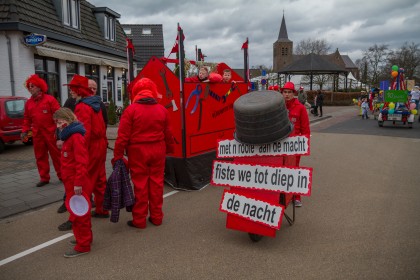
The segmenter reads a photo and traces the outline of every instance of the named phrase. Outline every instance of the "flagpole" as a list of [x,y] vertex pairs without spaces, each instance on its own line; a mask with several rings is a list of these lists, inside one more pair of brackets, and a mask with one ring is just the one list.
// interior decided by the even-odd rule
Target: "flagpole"
[[243,48],[244,50],[244,77],[245,83],[248,83],[248,36],[245,43],[244,42],[245,47]]
[[185,56],[184,52],[183,31],[178,23],[178,31],[179,45],[178,43],[179,49],[178,48],[179,58],[179,69],[180,91],[180,108],[181,112],[182,140],[182,150],[183,158],[186,158],[186,131],[185,118],[184,97],[184,68],[185,70],[184,64],[185,64],[184,60]]

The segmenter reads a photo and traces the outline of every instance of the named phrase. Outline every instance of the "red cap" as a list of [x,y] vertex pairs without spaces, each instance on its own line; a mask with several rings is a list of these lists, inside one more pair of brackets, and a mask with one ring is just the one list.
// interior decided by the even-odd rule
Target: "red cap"
[[286,85],[285,83],[284,87],[281,88],[281,92],[283,92],[283,90],[287,89],[292,90],[295,94],[296,92],[295,87],[293,82],[286,82]]

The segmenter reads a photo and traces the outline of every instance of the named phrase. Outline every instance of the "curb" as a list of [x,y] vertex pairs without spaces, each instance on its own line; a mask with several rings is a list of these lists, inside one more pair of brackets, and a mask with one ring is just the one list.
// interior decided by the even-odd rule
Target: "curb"
[[314,119],[310,120],[310,123],[314,123],[322,121],[326,119],[332,118],[332,117],[331,115],[327,115],[327,116]]

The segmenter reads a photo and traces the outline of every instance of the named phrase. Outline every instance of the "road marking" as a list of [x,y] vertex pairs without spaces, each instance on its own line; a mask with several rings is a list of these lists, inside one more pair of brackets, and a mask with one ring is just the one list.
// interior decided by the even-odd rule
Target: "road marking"
[[70,237],[74,235],[72,233],[68,233],[64,235],[56,238],[52,240],[46,242],[27,250],[10,257],[0,261],[0,266],[4,265],[15,260],[20,258],[37,251],[51,245]]
[[175,190],[173,191],[172,191],[164,195],[163,194],[163,198],[165,198],[174,194],[178,192],[180,192]]
[[[74,233],[68,233],[64,235],[56,238],[52,240],[46,242],[34,247],[22,252],[8,258],[4,259],[0,261],[0,266],[2,266],[17,259],[21,258],[32,253],[44,248],[61,241],[74,235],[72,234]],[[163,199],[170,196],[179,192],[175,190],[170,192],[163,195]]]

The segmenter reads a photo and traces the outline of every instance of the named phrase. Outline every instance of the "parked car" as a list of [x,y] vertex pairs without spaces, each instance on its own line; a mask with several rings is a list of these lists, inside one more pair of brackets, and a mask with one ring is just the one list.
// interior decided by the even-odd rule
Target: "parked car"
[[[6,144],[11,144],[17,141],[21,141],[20,137],[22,130],[24,114],[24,108],[27,98],[23,97],[9,96],[0,96],[0,154],[4,149]],[[32,144],[32,138],[28,137],[24,143],[24,144],[28,145]]]

